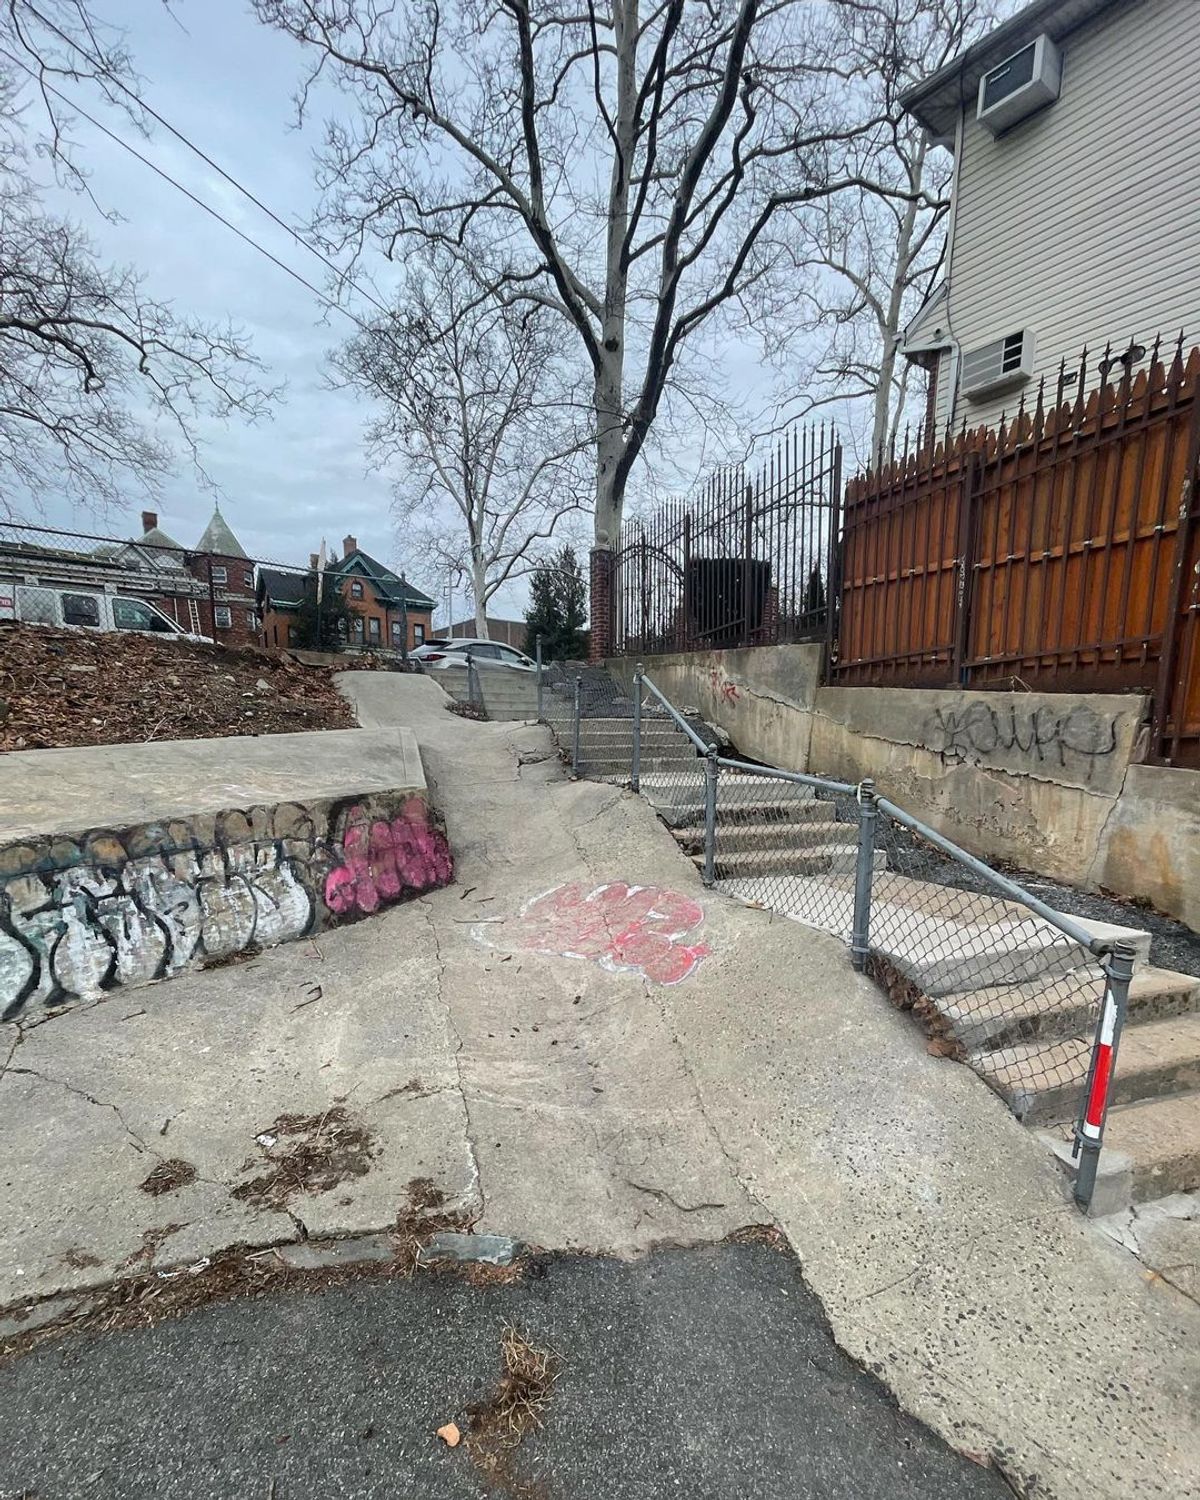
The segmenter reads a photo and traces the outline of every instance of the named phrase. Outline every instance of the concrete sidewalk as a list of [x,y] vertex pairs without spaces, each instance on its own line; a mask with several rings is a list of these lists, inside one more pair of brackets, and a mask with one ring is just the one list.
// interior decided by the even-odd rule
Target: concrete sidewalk
[[[544,730],[458,720],[429,680],[365,672],[344,678],[365,728],[412,727],[456,854],[458,884],[364,922],[226,969],[179,977],[152,994],[134,990],[37,1027],[7,1028],[0,1096],[5,1122],[0,1302],[102,1283],[118,1272],[186,1263],[228,1245],[377,1229],[394,1222],[413,1179],[428,1178],[487,1229],[545,1246],[636,1253],[662,1241],[710,1241],[747,1222],[780,1221],[843,1346],[889,1384],[903,1405],[965,1451],[992,1456],[1027,1494],[1042,1496],[1200,1495],[1200,1311],[1078,1217],[1043,1151],[969,1070],[929,1056],[914,1026],[852,969],[838,940],[703,891],[695,871],[642,801],[611,786],[566,780]],[[141,1190],[155,1168],[163,1192]]]

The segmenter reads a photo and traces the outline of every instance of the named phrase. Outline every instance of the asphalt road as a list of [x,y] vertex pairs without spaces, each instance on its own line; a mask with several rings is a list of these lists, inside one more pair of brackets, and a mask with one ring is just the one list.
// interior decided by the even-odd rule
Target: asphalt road
[[[49,1344],[1,1369],[0,1497],[243,1500],[458,1500],[498,1493],[523,1500],[649,1500],[669,1496],[769,1500],[941,1500],[1012,1495],[999,1477],[956,1455],[920,1424],[902,1414],[879,1384],[840,1354],[792,1256],[766,1246],[742,1244],[657,1252],[635,1263],[569,1255],[538,1263],[520,1285],[479,1288],[457,1278],[430,1275],[212,1304],[174,1322]],[[468,1429],[467,1407],[492,1392],[500,1373],[500,1338],[510,1320],[563,1360],[542,1425],[505,1459],[497,1491],[466,1443],[451,1451],[434,1434],[449,1419]]]

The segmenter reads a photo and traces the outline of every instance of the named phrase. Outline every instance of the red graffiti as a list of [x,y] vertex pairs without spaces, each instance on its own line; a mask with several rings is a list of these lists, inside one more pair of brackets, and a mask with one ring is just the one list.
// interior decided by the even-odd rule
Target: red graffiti
[[736,684],[727,678],[723,678],[716,667],[710,670],[710,686],[714,695],[719,697],[727,704],[735,702],[739,699],[740,693]]
[[396,817],[370,820],[357,805],[350,810],[341,842],[342,862],[330,871],[325,882],[325,903],[334,914],[367,914],[405,897],[446,884],[452,876],[452,859],[445,835],[430,819],[429,810],[421,797],[412,797]]
[[681,893],[653,886],[641,887],[615,882],[587,890],[575,883],[561,886],[535,899],[524,909],[514,935],[506,931],[506,946],[527,951],[588,959],[611,971],[635,971],[660,984],[676,984],[690,976],[710,949],[701,941],[689,944],[679,941],[700,926],[705,916],[699,903]]

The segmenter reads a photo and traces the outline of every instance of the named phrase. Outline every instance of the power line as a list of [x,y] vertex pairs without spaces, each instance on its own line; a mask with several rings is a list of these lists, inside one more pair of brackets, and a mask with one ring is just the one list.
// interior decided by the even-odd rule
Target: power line
[[141,97],[137,92],[108,70],[103,62],[26,1],[26,8],[39,22],[76,51],[102,73],[107,83],[114,85],[253,204],[293,238],[299,245],[317,258],[338,277],[385,315],[391,311],[372,294],[351,278],[317,247],[309,242],[296,230]]
[[25,72],[47,91],[167,182],[200,208],[310,292],[322,303],[351,321],[365,333],[372,334],[376,331],[351,311],[329,297],[296,271],[239,228],[155,163],[40,76],[26,63],[0,46],[0,54]]

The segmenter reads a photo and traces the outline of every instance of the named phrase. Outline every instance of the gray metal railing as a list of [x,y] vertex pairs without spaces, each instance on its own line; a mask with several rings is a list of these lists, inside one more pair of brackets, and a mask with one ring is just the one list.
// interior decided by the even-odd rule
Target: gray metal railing
[[[1133,948],[1091,933],[876,791],[870,779],[857,784],[724,756],[637,666],[629,699],[614,686],[607,693],[575,671],[569,725],[540,713],[562,742],[569,731],[572,769],[582,775],[590,705],[600,704],[608,738],[604,771],[647,797],[699,864],[703,882],[841,936],[849,945],[853,965],[883,983],[898,1003],[914,1009],[1007,1098],[1021,1118],[1043,1097],[1078,1100],[1074,1131],[1075,1199],[1086,1210],[1093,1195],[1113,1075],[1133,970]],[[1086,1054],[1034,1046],[1065,1015],[1092,1038]],[[669,761],[656,754],[673,729],[684,735],[695,759],[678,750]],[[628,718],[613,718],[615,703]]]

